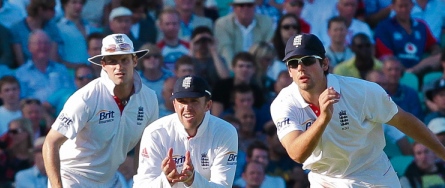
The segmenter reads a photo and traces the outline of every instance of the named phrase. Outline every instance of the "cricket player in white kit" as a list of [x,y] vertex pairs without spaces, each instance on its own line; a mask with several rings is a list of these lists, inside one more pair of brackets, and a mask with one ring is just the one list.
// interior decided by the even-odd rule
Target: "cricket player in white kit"
[[385,145],[382,123],[386,123],[395,127],[409,136],[429,147],[441,158],[445,160],[445,149],[436,138],[421,121],[398,107],[381,87],[374,83],[354,78],[328,74],[329,62],[325,55],[325,51],[321,41],[313,34],[302,34],[291,37],[286,45],[284,61],[287,65],[289,73],[293,80],[292,84],[282,90],[271,105],[271,112],[272,118],[277,128],[278,137],[292,159],[297,162],[303,163],[303,169],[310,169],[309,178],[312,188],[325,187],[400,187],[399,180],[383,149]]
[[176,113],[162,118],[149,125],[144,132],[141,141],[138,172],[134,177],[134,187],[147,188],[177,188],[181,187],[200,188],[231,188],[234,180],[237,160],[238,142],[238,138],[236,130],[231,124],[210,114],[209,111],[212,101],[210,99],[211,95],[209,87],[205,80],[197,76],[186,76],[178,79],[175,84],[172,97],[175,110]]
[[139,144],[142,133],[146,126],[158,118],[158,102],[154,91],[142,84],[141,79],[134,69],[138,63],[137,59],[145,55],[149,50],[134,51],[132,41],[124,34],[112,34],[103,39],[102,44],[101,55],[96,56],[89,59],[91,63],[102,66],[101,77],[94,80],[76,92],[69,98],[47,136],[43,148],[43,154],[45,165],[49,180],[49,187],[87,187],[102,188],[121,187],[116,174],[119,165],[123,163],[129,151]]

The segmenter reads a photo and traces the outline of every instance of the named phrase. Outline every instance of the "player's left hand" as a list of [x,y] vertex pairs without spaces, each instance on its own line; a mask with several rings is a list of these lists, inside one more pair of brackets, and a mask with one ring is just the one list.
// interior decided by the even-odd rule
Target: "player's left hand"
[[188,150],[185,155],[185,161],[183,165],[183,169],[182,169],[181,173],[176,176],[177,178],[172,180],[172,182],[182,182],[189,186],[193,183],[194,179],[194,168],[190,157],[190,153]]

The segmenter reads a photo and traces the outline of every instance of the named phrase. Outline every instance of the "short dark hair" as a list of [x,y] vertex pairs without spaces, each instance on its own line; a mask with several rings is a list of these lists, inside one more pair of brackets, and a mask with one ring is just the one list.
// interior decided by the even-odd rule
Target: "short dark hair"
[[92,33],[87,36],[87,41],[86,39],[87,43],[87,48],[89,48],[89,42],[94,39],[98,39],[101,40],[106,36],[103,34],[98,32],[94,32]]
[[248,52],[240,52],[238,53],[233,57],[232,62],[232,67],[236,67],[235,66],[239,60],[248,61],[246,62],[251,62],[254,67],[256,67],[256,63],[254,58],[253,55],[252,55]]
[[213,34],[210,28],[206,26],[199,26],[197,27],[192,31],[191,36],[190,38],[192,39],[197,35],[203,33],[207,33],[213,36]]
[[189,65],[194,66],[194,62],[192,58],[191,57],[187,55],[184,55],[182,56],[178,59],[177,60],[174,66],[174,70],[178,70],[179,68],[179,66],[184,65]]
[[16,77],[10,75],[6,75],[6,76],[1,77],[0,82],[0,92],[2,88],[5,84],[17,84],[19,87],[20,89],[20,84]]
[[247,148],[247,149],[246,153],[248,158],[251,158],[253,154],[253,150],[256,149],[264,150],[264,151],[268,152],[269,150],[269,149],[266,144],[261,141],[257,140],[256,140],[250,144]]
[[38,12],[40,8],[47,9],[54,9],[56,4],[55,0],[31,0],[29,5],[28,5],[26,9],[29,17],[34,17],[38,16]]
[[328,20],[328,24],[327,28],[330,29],[333,22],[334,23],[345,23],[343,24],[347,25],[347,23],[346,19],[340,16],[335,16],[333,17]]
[[232,103],[234,103],[235,99],[236,92],[237,93],[245,94],[251,92],[253,96],[254,92],[253,89],[250,85],[246,84],[238,84],[234,86],[231,92],[231,98],[230,98]]
[[[64,10],[65,12],[65,7],[64,9],[65,5],[71,0],[60,0],[61,6],[63,11]],[[86,1],[87,0],[82,0],[82,4],[85,5]]]
[[144,12],[146,12],[148,11],[148,7],[149,5],[148,1],[140,0],[127,0],[123,1],[119,1],[121,2],[121,6],[125,7],[129,9],[133,12],[133,10],[137,9],[141,7],[143,7]]

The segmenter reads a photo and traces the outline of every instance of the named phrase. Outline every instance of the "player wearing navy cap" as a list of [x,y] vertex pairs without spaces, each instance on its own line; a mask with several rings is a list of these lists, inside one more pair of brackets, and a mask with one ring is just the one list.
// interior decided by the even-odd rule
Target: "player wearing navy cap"
[[88,59],[92,63],[102,67],[101,77],[94,80],[74,93],[66,102],[63,109],[54,123],[45,140],[43,151],[45,167],[49,180],[49,187],[91,187],[100,188],[121,187],[116,173],[118,168],[125,160],[128,152],[137,146],[146,126],[158,118],[158,104],[155,92],[142,84],[141,79],[135,70],[139,58],[145,55],[149,50],[134,51],[132,41],[124,34],[112,34],[104,38],[102,42],[101,54]]
[[227,122],[216,117],[210,114],[209,111],[212,101],[210,88],[207,83],[203,78],[196,76],[185,76],[178,79],[175,83],[172,95],[174,107],[176,113],[160,119],[149,125],[144,131],[141,142],[139,158],[139,166],[137,174],[134,177],[134,187],[151,187],[155,188],[172,187],[193,187],[202,188],[207,187],[218,188],[222,187],[231,188],[233,183],[236,168],[238,145],[238,136],[235,128]]
[[320,40],[313,34],[300,34],[290,38],[286,45],[284,61],[293,80],[292,84],[282,90],[271,105],[271,112],[272,118],[277,128],[277,133],[281,142],[292,159],[303,164],[303,169],[310,169],[309,178],[312,187],[400,187],[399,180],[386,155],[383,151],[385,144],[382,124],[386,123],[394,126],[409,136],[429,147],[440,157],[445,159],[445,149],[423,123],[412,115],[402,110],[393,102],[388,94],[377,84],[359,79],[329,74],[329,60],[325,56],[325,49]]

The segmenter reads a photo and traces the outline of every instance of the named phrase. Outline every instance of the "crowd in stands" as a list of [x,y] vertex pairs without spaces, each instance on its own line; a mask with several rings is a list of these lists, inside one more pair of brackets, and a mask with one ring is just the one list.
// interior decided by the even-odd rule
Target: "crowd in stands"
[[[270,117],[270,104],[281,89],[292,83],[286,64],[282,61],[287,40],[298,33],[313,33],[321,39],[326,49],[326,56],[330,62],[329,72],[379,83],[399,106],[422,120],[445,143],[445,77],[445,0],[0,0],[0,187],[46,187],[47,183],[41,152],[44,137],[68,98],[77,90],[103,74],[102,67],[89,63],[87,59],[101,53],[102,38],[111,33],[125,33],[134,43],[135,50],[149,49],[149,53],[139,60],[137,68],[143,83],[156,92],[158,98],[160,118],[175,112],[170,98],[176,78],[186,75],[198,75],[206,79],[212,88],[212,101],[211,113],[231,123],[236,127],[239,137],[238,164],[234,187],[282,187],[295,188],[308,187],[307,173],[301,165],[290,159],[278,139],[275,126]],[[400,176],[403,187],[445,186],[445,161],[439,161],[430,150],[418,143],[412,143],[410,138],[391,126],[386,126],[385,131],[387,147],[394,147],[398,152],[385,150]],[[133,172],[133,154],[130,153],[126,162],[121,166],[119,174],[121,180],[131,188]]]

